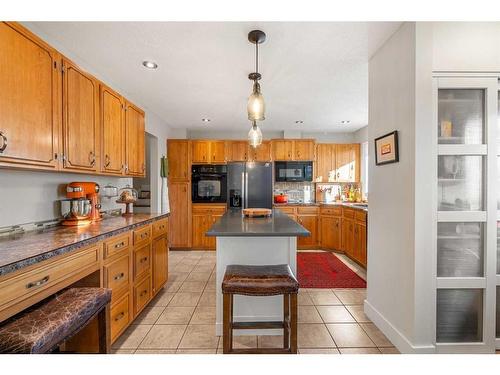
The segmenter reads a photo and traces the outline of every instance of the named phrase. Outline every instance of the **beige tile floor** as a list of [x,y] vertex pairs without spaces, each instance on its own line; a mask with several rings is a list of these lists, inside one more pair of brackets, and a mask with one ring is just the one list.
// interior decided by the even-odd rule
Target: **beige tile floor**
[[[161,354],[214,354],[222,352],[222,340],[215,335],[215,252],[205,251],[171,251],[169,258],[169,281],[163,289],[119,339],[113,345],[113,353],[134,354],[156,353]],[[364,314],[362,305],[366,294],[366,289],[301,289],[299,293],[298,330],[299,354],[393,354],[398,352],[391,343]],[[234,347],[279,347],[282,343],[282,336],[234,336]],[[359,275],[365,277],[364,270],[340,255],[339,258]]]

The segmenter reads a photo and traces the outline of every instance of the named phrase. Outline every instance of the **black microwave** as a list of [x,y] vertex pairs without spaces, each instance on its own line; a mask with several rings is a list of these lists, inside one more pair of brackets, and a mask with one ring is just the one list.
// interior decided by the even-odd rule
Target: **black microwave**
[[306,161],[304,162],[275,162],[275,182],[313,182],[313,165],[312,161]]

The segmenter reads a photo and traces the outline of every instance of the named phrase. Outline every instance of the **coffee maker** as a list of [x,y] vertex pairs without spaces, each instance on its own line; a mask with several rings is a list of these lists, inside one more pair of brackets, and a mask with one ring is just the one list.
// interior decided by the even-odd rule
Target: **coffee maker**
[[65,220],[61,223],[66,226],[82,226],[91,224],[93,222],[101,220],[100,210],[101,206],[99,202],[99,194],[100,188],[98,184],[93,182],[72,182],[66,186],[66,193],[67,199],[61,201],[61,211]]

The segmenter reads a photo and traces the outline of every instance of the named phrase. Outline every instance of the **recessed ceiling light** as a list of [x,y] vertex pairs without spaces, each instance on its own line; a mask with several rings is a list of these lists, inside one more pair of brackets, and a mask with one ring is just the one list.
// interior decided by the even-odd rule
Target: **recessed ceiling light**
[[202,118],[202,122],[203,122],[207,123],[211,121],[209,118]]
[[295,123],[298,124],[302,124],[305,122],[302,120],[296,120]]
[[142,62],[143,66],[149,69],[156,69],[158,68],[158,64],[152,61],[149,61],[147,60]]
[[342,119],[341,124],[350,124],[350,121],[348,120],[343,120]]

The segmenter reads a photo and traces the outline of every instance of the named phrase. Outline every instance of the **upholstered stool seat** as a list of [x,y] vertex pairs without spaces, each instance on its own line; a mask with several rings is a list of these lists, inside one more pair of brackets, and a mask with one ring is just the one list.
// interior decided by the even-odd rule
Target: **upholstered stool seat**
[[[264,265],[260,266],[248,265],[228,265],[222,282],[223,304],[223,353],[227,354],[232,353],[238,354],[249,353],[297,353],[297,294],[300,286],[289,266],[285,265]],[[267,322],[233,322],[233,295],[260,296],[268,296],[283,295],[283,320]],[[234,349],[232,343],[234,329],[283,329],[283,348],[253,349]]]
[[109,352],[109,329],[107,322],[109,318],[109,305],[111,298],[111,289],[97,288],[83,287],[85,288],[72,288],[64,291],[16,315],[0,325],[0,353],[46,353],[51,351],[82,329],[95,317],[100,314],[98,321],[99,329],[100,353]]

